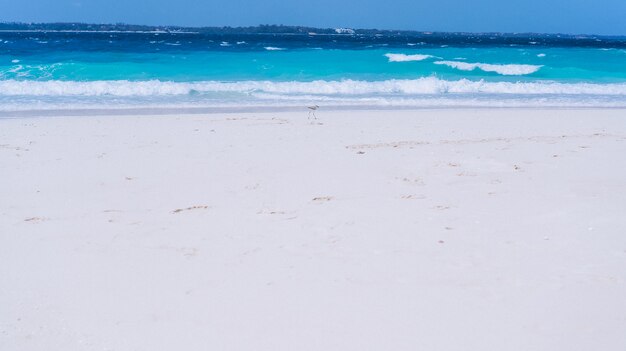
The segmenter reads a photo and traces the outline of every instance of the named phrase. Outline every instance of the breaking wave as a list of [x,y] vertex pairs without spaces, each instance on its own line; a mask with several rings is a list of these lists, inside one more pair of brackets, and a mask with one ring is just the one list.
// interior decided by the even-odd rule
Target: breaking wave
[[389,62],[403,62],[418,61],[422,61],[433,57],[432,55],[416,54],[409,55],[403,54],[392,53],[388,53],[384,55],[388,58]]
[[525,75],[534,73],[544,66],[540,65],[516,64],[496,64],[476,63],[472,63],[453,61],[437,61],[433,63],[439,65],[445,65],[457,69],[465,71],[471,71],[478,69],[488,72],[494,72],[503,75]]
[[581,95],[608,95],[626,98],[626,83],[601,84],[587,83],[531,82],[490,82],[482,80],[475,81],[466,79],[454,80],[444,80],[433,77],[408,80],[395,80],[372,81],[348,80],[328,81],[324,80],[310,81],[250,81],[228,82],[212,81],[190,82],[179,82],[152,80],[148,81],[128,81],[124,80],[106,81],[68,81],[50,80],[46,81],[16,80],[0,80],[0,96],[72,96],[76,97],[87,96],[141,97],[152,96],[193,95],[215,93],[238,93],[247,94],[256,93],[334,95],[367,95],[386,94],[401,95],[474,94],[505,94],[528,95],[536,94]]

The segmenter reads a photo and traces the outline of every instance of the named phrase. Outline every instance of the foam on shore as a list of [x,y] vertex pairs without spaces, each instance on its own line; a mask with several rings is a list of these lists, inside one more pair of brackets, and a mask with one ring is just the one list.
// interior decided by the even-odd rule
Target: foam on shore
[[328,81],[324,80],[308,81],[252,81],[230,82],[211,81],[191,82],[179,82],[154,80],[146,81],[129,81],[125,80],[84,82],[52,80],[47,81],[13,80],[0,81],[0,96],[145,96],[184,95],[223,92],[249,93],[256,92],[291,94],[306,94],[327,95],[331,94],[352,95],[379,94],[402,94],[409,95],[432,94],[465,93],[479,94],[483,93],[494,94],[514,94],[523,95],[534,94],[599,95],[613,95],[622,96],[626,95],[626,83],[603,84],[589,83],[523,82],[490,82],[482,80],[444,80],[433,77],[408,80],[399,80],[370,81],[352,80]]

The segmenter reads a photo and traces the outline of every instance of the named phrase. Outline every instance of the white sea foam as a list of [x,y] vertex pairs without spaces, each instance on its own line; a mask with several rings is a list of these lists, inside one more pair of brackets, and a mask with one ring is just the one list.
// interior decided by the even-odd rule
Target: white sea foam
[[537,57],[546,57],[546,54],[544,53],[539,53],[541,54],[537,54]]
[[278,107],[301,106],[315,102],[329,106],[392,107],[452,107],[456,106],[497,107],[626,107],[626,83],[603,84],[540,82],[497,82],[473,81],[465,79],[450,81],[430,77],[412,80],[358,81],[351,80],[335,81],[286,82],[264,81],[221,82],[215,81],[193,82],[143,81],[95,81],[91,82],[63,81],[0,80],[0,111],[96,109],[151,108],[217,108]]
[[264,47],[265,50],[272,51],[281,51],[286,50],[285,48],[275,47],[267,46],[269,47]]
[[439,65],[445,65],[457,69],[465,71],[470,71],[478,69],[488,72],[494,72],[503,75],[525,75],[534,73],[544,66],[540,65],[516,64],[498,64],[476,63],[472,63],[453,61],[437,61],[433,63]]
[[229,82],[210,81],[196,82],[144,81],[64,81],[0,80],[0,96],[45,96],[56,97],[107,96],[119,96],[117,97],[184,95],[211,93],[240,93],[247,94],[257,92],[284,94],[344,95],[348,96],[386,94],[401,95],[475,94],[504,94],[527,95],[537,94],[578,95],[608,95],[626,98],[626,83],[603,84],[542,82],[488,82],[483,80],[475,81],[464,79],[450,81],[429,77],[411,80],[361,81],[353,80],[331,81],[322,80],[305,82],[301,81],[278,82],[274,81],[251,81]]
[[18,63],[21,61],[18,59],[14,59],[10,62],[14,63]]
[[5,79],[10,78],[14,78],[31,79],[33,78],[48,79],[52,77],[53,73],[63,65],[71,65],[71,63],[62,64],[62,63],[47,64],[37,65],[28,65],[20,64],[18,59],[17,63],[13,59],[12,63],[16,63],[16,65],[11,66],[5,70],[0,69],[0,82]]
[[391,53],[387,53],[383,56],[386,56],[388,58],[389,62],[403,62],[418,61],[422,61],[433,57],[432,55],[416,54],[409,55],[403,54]]

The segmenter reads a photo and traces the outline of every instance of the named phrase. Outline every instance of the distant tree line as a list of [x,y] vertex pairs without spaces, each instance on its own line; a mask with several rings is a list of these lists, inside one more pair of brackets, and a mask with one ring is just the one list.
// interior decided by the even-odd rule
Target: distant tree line
[[299,26],[271,25],[265,25],[242,27],[194,27],[172,26],[160,26],[138,25],[120,23],[112,24],[69,23],[29,23],[7,22],[0,22],[0,30],[26,30],[49,31],[154,31],[174,32],[185,31],[189,31],[213,34],[238,34],[245,33],[249,34],[260,33],[291,34],[306,34],[310,33],[325,34],[335,34],[337,30],[329,28],[318,28]]
[[[446,32],[433,32],[402,30],[359,29],[341,28],[320,28],[301,26],[273,25],[264,24],[264,25],[241,27],[195,27],[173,26],[160,26],[138,25],[121,23],[111,24],[69,23],[32,23],[10,22],[0,22],[0,30],[5,31],[9,30],[22,31],[28,30],[41,31],[111,31],[134,32],[194,32],[208,34],[306,34],[335,35],[367,35],[423,37],[434,38],[448,38],[461,37],[478,39],[485,38],[489,39],[504,38],[539,38],[545,40],[586,40],[590,41],[603,36],[585,35],[551,34],[529,33],[502,33],[490,32],[486,33]],[[611,38],[623,41],[625,37],[613,36],[603,38]]]

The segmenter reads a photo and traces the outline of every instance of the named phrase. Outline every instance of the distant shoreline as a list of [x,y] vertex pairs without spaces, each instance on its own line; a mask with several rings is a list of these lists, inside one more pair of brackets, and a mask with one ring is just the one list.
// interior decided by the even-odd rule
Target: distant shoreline
[[520,33],[498,32],[451,32],[408,30],[349,28],[322,28],[303,26],[277,25],[265,25],[236,27],[224,26],[189,27],[184,26],[117,24],[70,23],[34,23],[12,22],[0,22],[0,33],[5,32],[54,32],[81,33],[85,32],[102,33],[155,33],[164,34],[168,33],[191,34],[290,34],[313,35],[340,35],[344,36],[357,35],[380,35],[387,36],[391,35],[428,36],[470,36],[488,37],[493,36],[511,38],[519,37],[524,38],[530,37],[568,39],[575,39],[579,40],[600,38],[605,39],[626,39],[624,35],[569,34],[565,33],[538,33],[528,32]]

